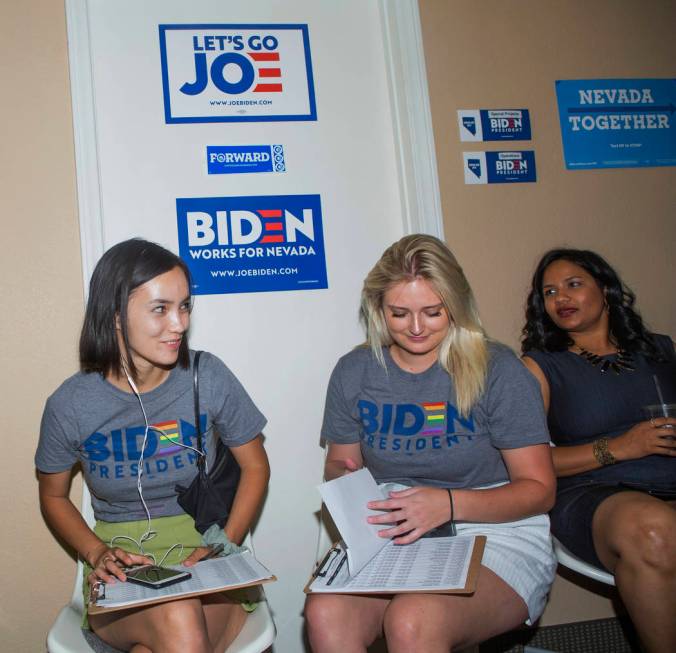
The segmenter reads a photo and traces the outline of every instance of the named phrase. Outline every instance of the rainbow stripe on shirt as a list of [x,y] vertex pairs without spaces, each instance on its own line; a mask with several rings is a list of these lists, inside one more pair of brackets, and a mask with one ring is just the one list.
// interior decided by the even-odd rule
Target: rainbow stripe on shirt
[[435,435],[445,433],[446,417],[446,403],[444,402],[431,403],[431,402],[422,403],[425,417],[425,425],[421,431],[421,435]]
[[175,443],[180,442],[180,435],[177,421],[175,420],[153,424],[152,427],[162,432],[161,436],[158,432],[159,444],[157,455],[162,456],[170,455],[180,451],[183,448]]

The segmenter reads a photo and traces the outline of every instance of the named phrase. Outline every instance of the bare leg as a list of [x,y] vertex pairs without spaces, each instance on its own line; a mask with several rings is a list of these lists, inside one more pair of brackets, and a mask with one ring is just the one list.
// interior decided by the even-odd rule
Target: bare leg
[[305,606],[305,615],[309,640],[313,653],[365,653],[367,647],[382,634],[383,615],[391,597],[384,598],[372,596],[325,594],[308,595]]
[[515,627],[524,622],[528,616],[526,604],[510,587],[489,569],[482,567],[475,594],[469,596],[432,594],[400,594],[391,599],[373,597],[338,595],[312,595],[307,599],[305,612],[310,642],[314,653],[364,653],[367,647],[384,631],[389,653],[408,653],[420,651],[427,653],[445,653],[477,643]]
[[235,638],[243,626],[246,615],[238,601],[234,602],[222,594],[214,594],[202,600],[197,598],[173,601],[135,610],[120,611],[105,615],[90,615],[89,621],[92,628],[100,638],[117,648],[135,653],[222,653]]
[[153,652],[172,653],[211,653],[212,647],[209,639],[201,601],[195,598],[174,601],[132,610],[120,611],[103,615],[90,615],[89,620],[91,627],[99,637],[114,647],[124,650],[144,651],[143,646]]
[[236,637],[242,628],[247,618],[247,614],[241,606],[239,601],[234,601],[225,594],[207,595],[202,600],[208,635],[215,653],[223,653]]
[[642,493],[632,492],[622,492],[605,499],[595,512],[592,523],[592,532],[597,555],[604,565],[614,573],[618,590],[646,649],[651,653],[671,653],[676,650],[676,620],[673,613],[676,608],[676,510],[669,504]]
[[418,650],[427,653],[447,653],[452,650],[459,650],[486,640],[491,637],[516,627],[528,618],[527,607],[519,595],[508,585],[489,569],[482,567],[478,580],[477,591],[472,595],[414,594],[402,594],[395,596],[385,612],[384,628],[389,653],[410,653]]

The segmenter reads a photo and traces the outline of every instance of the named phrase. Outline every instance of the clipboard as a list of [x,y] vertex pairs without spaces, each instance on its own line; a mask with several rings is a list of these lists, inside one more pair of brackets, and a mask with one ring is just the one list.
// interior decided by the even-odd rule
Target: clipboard
[[[200,562],[190,568],[193,578],[159,589],[151,588],[118,581],[114,584],[98,583],[91,587],[87,608],[88,613],[93,615],[110,613],[121,610],[158,604],[178,599],[189,598],[233,590],[252,588],[277,580],[276,576],[270,573],[249,551],[230,556],[212,559]],[[224,577],[234,575],[243,576],[242,568],[246,571],[247,567],[252,570],[238,582],[224,582]],[[123,599],[110,598],[112,593],[125,595]],[[233,565],[237,565],[237,572],[233,571]],[[255,596],[251,596],[253,601],[257,600]]]
[[[461,585],[445,586],[442,582],[424,587],[406,587],[398,585],[361,587],[358,580],[365,572],[368,579],[378,572],[371,567],[381,564],[379,554],[347,583],[336,582],[344,567],[346,553],[342,543],[334,543],[310,577],[304,588],[304,593],[371,594],[375,595],[382,594],[423,593],[450,594],[471,594],[475,592],[487,536],[457,536],[445,538],[424,538],[416,542],[431,543],[430,545],[422,544],[421,547],[431,547],[437,541],[455,541],[455,543],[471,540],[471,551],[468,557],[467,569]],[[409,545],[390,545],[402,551],[416,543]],[[342,573],[343,581],[346,573]],[[387,546],[383,551],[391,547]]]

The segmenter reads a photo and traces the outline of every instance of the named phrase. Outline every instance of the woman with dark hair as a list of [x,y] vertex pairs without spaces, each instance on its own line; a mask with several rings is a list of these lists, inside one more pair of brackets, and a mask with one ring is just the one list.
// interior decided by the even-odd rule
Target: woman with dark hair
[[[196,474],[195,426],[192,370],[193,353],[189,350],[187,337],[191,309],[190,276],[183,260],[156,244],[135,238],[116,245],[104,254],[93,272],[80,343],[81,371],[65,381],[46,402],[36,457],[41,508],[48,525],[84,559],[88,583],[126,581],[125,566],[142,563],[192,566],[210,551],[207,545],[220,540],[228,551],[237,550],[262,502],[270,471],[260,433],[266,421],[229,369],[216,357],[204,351],[199,368],[201,425],[204,433],[220,437],[232,452],[242,471],[232,509],[223,530],[215,525],[202,536],[177,502],[176,484],[188,486]],[[246,615],[240,599],[224,593],[180,600],[106,614],[88,615],[88,625],[101,639],[116,648],[136,653],[224,651],[242,626]],[[69,498],[71,469],[79,462],[91,494],[96,526],[91,530]],[[208,463],[216,447],[207,445]]]
[[404,545],[429,535],[485,535],[487,539],[475,592],[470,595],[425,594],[363,595],[314,594],[308,597],[305,610],[311,646],[316,653],[363,653],[376,638],[384,634],[389,652],[445,653],[470,646],[540,616],[556,569],[546,513],[553,503],[555,484],[547,431],[537,384],[510,349],[488,339],[482,327],[473,294],[459,263],[445,244],[431,236],[417,234],[402,238],[386,250],[364,281],[360,304],[369,346],[355,348],[338,361],[329,384],[321,435],[329,444],[324,473],[329,480],[367,466],[378,483],[386,484],[389,499],[370,502],[367,507],[376,512],[367,521],[382,526],[378,535]]
[[644,410],[648,405],[676,403],[676,356],[671,338],[648,332],[634,307],[635,297],[605,260],[593,251],[556,249],[546,253],[536,267],[528,300],[522,344],[523,359],[540,383],[554,447],[552,451],[558,479],[557,501],[551,513],[553,533],[568,549],[587,562],[613,572],[619,592],[648,651],[666,653],[676,650],[676,475],[675,417],[646,417]]

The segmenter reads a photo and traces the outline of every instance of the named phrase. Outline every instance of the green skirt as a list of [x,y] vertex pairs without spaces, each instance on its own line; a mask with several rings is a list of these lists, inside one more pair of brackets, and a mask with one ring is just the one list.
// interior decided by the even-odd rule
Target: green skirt
[[[165,566],[178,565],[190,555],[197,547],[202,546],[202,536],[195,528],[193,518],[185,513],[177,516],[155,518],[150,522],[151,530],[157,534],[142,543],[142,550],[138,545],[140,538],[148,529],[148,519],[126,522],[107,522],[98,520],[93,530],[98,537],[109,546],[121,548],[130,553],[154,556],[156,563]],[[251,613],[256,607],[256,601],[251,601],[253,593],[244,589],[225,592],[235,600],[239,600],[246,611]],[[89,592],[88,577],[92,569],[85,561],[83,573],[83,594],[85,608],[83,618],[83,628],[88,628],[87,607]],[[183,546],[174,546],[179,543]]]

